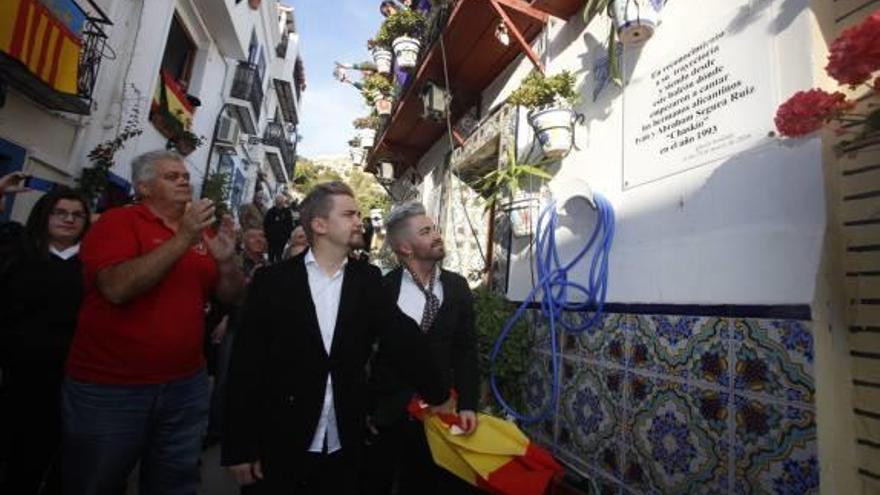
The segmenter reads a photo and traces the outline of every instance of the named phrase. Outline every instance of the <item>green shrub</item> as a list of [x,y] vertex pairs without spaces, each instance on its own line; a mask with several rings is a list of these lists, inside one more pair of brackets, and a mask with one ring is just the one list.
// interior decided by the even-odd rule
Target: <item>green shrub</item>
[[526,107],[531,110],[553,104],[560,99],[574,105],[577,96],[575,89],[575,79],[573,74],[567,70],[553,76],[547,77],[535,70],[525,78],[517,90],[512,93],[508,99],[509,103]]
[[373,41],[375,45],[390,48],[394,40],[402,36],[417,37],[424,30],[426,23],[425,17],[420,13],[416,11],[407,9],[401,9],[396,13],[388,17],[383,23],[378,33]]

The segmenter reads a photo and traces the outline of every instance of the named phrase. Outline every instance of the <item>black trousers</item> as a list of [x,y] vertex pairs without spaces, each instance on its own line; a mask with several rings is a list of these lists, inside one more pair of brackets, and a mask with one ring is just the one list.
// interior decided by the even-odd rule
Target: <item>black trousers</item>
[[302,466],[296,466],[296,472],[305,474],[296,481],[288,479],[272,479],[268,476],[265,480],[249,486],[242,487],[241,495],[358,495],[357,479],[357,469],[350,458],[343,456],[341,450],[331,454],[317,454],[309,453],[305,458]]
[[484,493],[438,466],[434,463],[425,435],[423,424],[419,421],[407,417],[387,427],[379,428],[379,434],[367,448],[365,468],[362,474],[362,495],[465,495]]

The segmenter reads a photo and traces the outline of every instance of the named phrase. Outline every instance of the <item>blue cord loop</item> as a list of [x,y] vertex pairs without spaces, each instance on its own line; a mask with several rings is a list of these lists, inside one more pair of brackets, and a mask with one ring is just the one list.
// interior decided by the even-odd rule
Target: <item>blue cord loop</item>
[[[559,398],[560,386],[559,372],[561,359],[558,325],[564,330],[577,335],[599,323],[602,317],[607,290],[609,256],[615,232],[615,217],[613,208],[608,200],[598,193],[593,198],[598,215],[595,228],[588,241],[578,253],[567,264],[561,261],[557,247],[556,234],[559,219],[555,201],[551,201],[541,212],[538,219],[535,240],[535,247],[538,282],[503,328],[490,354],[490,365],[492,369],[509,333],[528,307],[540,296],[540,305],[543,316],[549,320],[551,356],[551,399],[538,414],[531,416],[516,411],[503,398],[497,385],[494,371],[490,376],[491,387],[497,401],[507,414],[524,423],[536,423],[546,420],[556,411]],[[586,286],[569,279],[569,271],[593,249],[595,245]],[[592,316],[576,324],[561,317],[564,312],[591,312]]]

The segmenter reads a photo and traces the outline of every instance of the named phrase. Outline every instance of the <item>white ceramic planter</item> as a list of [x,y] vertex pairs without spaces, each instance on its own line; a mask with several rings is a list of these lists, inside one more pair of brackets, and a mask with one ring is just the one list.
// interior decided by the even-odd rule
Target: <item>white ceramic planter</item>
[[407,69],[415,67],[417,62],[420,48],[420,42],[418,39],[407,37],[401,37],[394,40],[392,44],[394,54],[398,67]]
[[362,148],[369,148],[373,147],[375,139],[376,131],[373,129],[359,129],[357,132]]
[[530,112],[528,118],[542,147],[545,157],[550,158],[558,158],[565,154],[571,149],[573,136],[573,125],[576,119],[576,115],[570,108],[553,106],[548,108],[540,109]]
[[619,38],[624,45],[637,45],[645,42],[652,37],[659,20],[659,12],[655,9],[652,0],[613,0],[613,14]]
[[382,74],[389,74],[391,71],[393,53],[387,49],[381,48],[375,48],[372,53],[374,62],[377,68],[377,71]]
[[379,115],[390,115],[392,111],[392,100],[389,98],[377,98],[374,105],[376,110]]
[[509,215],[513,235],[517,237],[524,237],[529,236],[534,233],[537,227],[538,216],[540,212],[540,195],[536,193],[531,193],[520,191],[519,190],[512,201],[501,204],[501,208]]

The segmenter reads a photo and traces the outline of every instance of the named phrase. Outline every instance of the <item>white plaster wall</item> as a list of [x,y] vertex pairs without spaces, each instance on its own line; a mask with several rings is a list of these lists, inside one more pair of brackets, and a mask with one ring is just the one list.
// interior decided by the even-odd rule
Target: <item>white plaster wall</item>
[[[606,53],[602,45],[608,33],[606,19],[598,19],[586,33],[578,14],[566,22],[553,20],[545,37],[534,41],[551,74],[566,69],[576,73],[583,101],[577,110],[586,115],[586,125],[577,129],[577,150],[551,171],[557,174],[550,187],[570,178],[583,179],[612,202],[617,213],[617,234],[611,259],[608,302],[632,303],[705,304],[808,304],[812,301],[825,221],[820,146],[812,139],[787,145],[775,144],[631,189],[623,189],[621,148],[623,118],[621,90],[608,86],[594,104],[592,69],[595,58]],[[814,85],[811,64],[813,26],[805,2],[776,0],[679,0],[670,3],[657,36],[678,36],[692,25],[725,14],[732,20],[749,19],[749,8],[769,10],[776,33],[775,47],[779,71],[774,90],[778,102],[797,90]],[[570,257],[592,230],[595,215],[584,207],[564,219],[559,238],[563,259]],[[483,100],[487,109],[503,101],[531,69],[529,60],[522,58],[485,91]],[[525,245],[516,243],[508,296],[516,301],[525,297],[531,286]],[[761,115],[748,116],[760,125],[771,122],[776,105]],[[585,282],[587,270],[584,263],[573,272],[573,279]],[[428,152],[420,168],[437,158]],[[683,46],[690,46],[695,40],[682,40]]]

